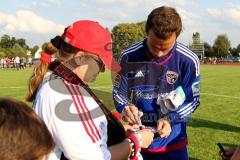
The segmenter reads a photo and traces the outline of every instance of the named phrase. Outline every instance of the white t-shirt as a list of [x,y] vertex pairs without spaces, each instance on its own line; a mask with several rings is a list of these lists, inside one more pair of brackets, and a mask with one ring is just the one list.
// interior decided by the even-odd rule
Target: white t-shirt
[[15,63],[20,63],[20,59],[17,55],[17,57],[15,57]]
[[99,106],[96,102],[83,87],[77,85],[71,84],[65,81],[59,77],[52,74],[49,71],[45,76],[44,80],[36,96],[33,106],[37,114],[43,119],[52,135],[56,144],[54,151],[49,155],[48,160],[59,160],[63,151],[65,157],[72,160],[110,160],[111,156],[110,152],[107,146],[107,121],[105,116]]

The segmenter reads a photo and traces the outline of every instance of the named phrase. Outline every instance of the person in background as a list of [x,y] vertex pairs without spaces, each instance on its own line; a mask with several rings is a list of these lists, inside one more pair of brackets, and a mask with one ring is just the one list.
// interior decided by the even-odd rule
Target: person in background
[[15,62],[15,66],[17,70],[20,68],[20,60],[19,56],[16,56],[14,62]]
[[24,103],[13,99],[5,98],[0,98],[0,159],[3,160],[45,160],[50,152],[53,150],[55,145],[52,137],[45,124],[41,118],[37,116],[33,109],[28,106]]
[[20,58],[19,70],[20,69],[24,69],[24,58]]
[[3,58],[2,64],[4,69],[5,68],[7,67],[6,63],[7,65],[6,60],[6,58]]
[[28,61],[29,67],[32,67],[32,58],[30,57],[29,56]]

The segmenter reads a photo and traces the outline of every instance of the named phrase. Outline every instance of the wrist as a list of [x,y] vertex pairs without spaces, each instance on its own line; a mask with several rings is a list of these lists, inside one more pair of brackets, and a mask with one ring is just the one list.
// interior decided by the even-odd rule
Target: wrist
[[136,132],[131,131],[131,133],[130,131],[127,135],[127,139],[126,137],[125,141],[129,142],[131,150],[130,148],[130,154],[129,158],[132,159],[136,159],[136,158],[140,152],[142,144],[142,138],[140,134]]
[[123,141],[127,142],[130,148],[130,150],[128,156],[128,157],[132,157],[130,156],[134,155],[134,145],[133,141],[132,141],[128,138],[127,138]]
[[171,124],[172,121],[171,120],[169,115],[165,115],[159,118],[161,119],[158,120],[165,120],[169,122]]

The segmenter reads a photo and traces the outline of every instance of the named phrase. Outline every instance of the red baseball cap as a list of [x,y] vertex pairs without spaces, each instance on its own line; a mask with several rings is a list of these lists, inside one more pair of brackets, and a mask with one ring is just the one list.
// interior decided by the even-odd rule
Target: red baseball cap
[[80,20],[73,23],[73,24],[69,26],[65,29],[65,33],[61,36],[62,40],[72,46],[81,50],[86,51],[95,55],[99,56],[100,58],[107,67],[111,70],[116,72],[120,71],[120,66],[115,60],[112,55],[112,41],[111,36],[108,30],[104,28],[97,22],[92,21],[88,20]]

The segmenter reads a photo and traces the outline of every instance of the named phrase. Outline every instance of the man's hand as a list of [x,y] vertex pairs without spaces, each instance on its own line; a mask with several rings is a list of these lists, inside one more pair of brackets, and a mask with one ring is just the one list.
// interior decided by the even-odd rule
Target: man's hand
[[141,116],[143,115],[142,112],[139,112],[137,107],[134,105],[128,105],[130,106],[125,106],[125,107],[122,113],[123,120],[128,122],[133,125],[136,124],[138,124]]
[[144,148],[148,148],[148,146],[152,143],[154,136],[154,134],[151,130],[147,129],[144,129],[137,131],[141,136],[142,138],[142,146],[140,147]]
[[161,138],[166,138],[170,135],[171,131],[172,131],[171,126],[170,120],[169,120],[165,118],[161,119],[159,119],[157,123],[157,131]]
[[134,124],[136,125],[123,124],[123,126],[126,132],[129,131],[136,131],[140,130],[140,129],[139,125]]
[[127,122],[131,124],[137,124],[138,119],[137,119],[138,117],[136,113],[138,112],[138,108],[134,105],[128,105],[127,107],[126,105],[122,113],[122,115],[123,121]]

